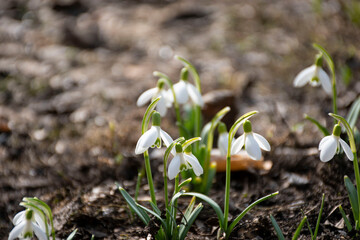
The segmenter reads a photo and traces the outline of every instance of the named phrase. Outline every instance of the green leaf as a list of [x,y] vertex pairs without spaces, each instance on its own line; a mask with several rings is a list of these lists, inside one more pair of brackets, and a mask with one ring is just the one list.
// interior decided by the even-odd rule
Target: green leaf
[[151,201],[149,202],[151,206],[158,215],[161,215],[161,211],[157,206],[156,204],[155,204]]
[[125,199],[128,204],[130,207],[139,217],[144,223],[146,225],[148,225],[150,218],[147,214],[143,209],[139,208],[137,204],[133,199],[126,191],[125,189],[120,186],[116,183],[116,184],[118,187],[120,192]]
[[346,189],[347,189],[350,201],[353,214],[354,220],[354,221],[358,221],[356,220],[359,219],[359,211],[358,198],[356,189],[351,181],[348,177],[349,176],[345,176],[344,178]]
[[157,98],[151,102],[146,111],[143,118],[142,125],[142,134],[143,134],[147,131],[149,122],[150,122],[151,116],[157,104],[161,97],[159,97]]
[[279,192],[275,192],[273,193],[268,195],[257,200],[251,204],[238,215],[235,219],[229,226],[226,231],[226,235],[229,236],[233,229],[237,224],[246,214],[249,211],[258,204],[268,199],[277,195],[278,195]]
[[179,197],[183,195],[186,196],[194,196],[208,203],[214,210],[219,220],[219,224],[221,229],[223,229],[224,225],[224,217],[222,211],[220,207],[217,203],[207,196],[203,194],[199,193],[189,192],[190,193],[180,192],[176,194],[175,194],[172,199],[171,201],[172,203],[176,201]]
[[300,223],[298,227],[295,232],[294,236],[293,236],[292,240],[294,240],[298,239],[299,236],[302,228],[303,228],[304,225],[307,220],[307,217],[305,216]]
[[67,238],[66,240],[72,240],[76,234],[78,229],[75,229]]
[[201,211],[203,207],[204,206],[200,203],[194,210],[191,214],[187,221],[186,225],[184,226],[186,227],[181,230],[180,229],[179,235],[179,239],[181,240],[185,239],[186,236],[192,225]]
[[278,240],[285,240],[285,238],[282,231],[279,226],[277,222],[273,216],[271,215],[270,214],[270,218],[273,226],[278,237]]
[[347,118],[347,120],[349,124],[351,129],[354,129],[356,123],[359,117],[360,111],[360,97],[358,97],[352,104],[349,112]]
[[179,230],[179,234],[181,235],[181,233],[185,227],[191,215],[193,210],[194,210],[196,199],[196,197],[192,197],[191,201],[190,202],[183,215],[183,218],[182,218]]
[[326,195],[322,194],[322,197],[320,209],[317,220],[316,227],[314,233],[313,240],[316,240],[317,236],[320,223],[321,219],[321,217],[323,210],[325,198],[325,196]]
[[341,205],[339,205],[339,209],[344,220],[346,226],[349,232],[353,229],[352,228],[351,224],[344,211]]
[[318,129],[322,132],[324,136],[326,136],[330,135],[329,131],[325,128],[327,127],[325,127],[316,120],[315,119],[311,117],[306,114],[305,114],[304,118],[308,120],[318,127]]
[[147,212],[151,214],[161,221],[161,222],[165,228],[166,230],[166,226],[167,227],[165,222],[164,219],[162,219],[160,215],[157,213],[139,204],[137,204],[137,208],[138,207]]

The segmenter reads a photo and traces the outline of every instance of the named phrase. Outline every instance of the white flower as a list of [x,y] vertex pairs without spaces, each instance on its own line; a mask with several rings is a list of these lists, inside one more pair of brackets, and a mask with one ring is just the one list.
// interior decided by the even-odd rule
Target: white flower
[[294,87],[302,87],[307,83],[308,83],[313,86],[317,86],[321,85],[322,86],[326,93],[331,94],[332,91],[332,87],[330,79],[326,72],[319,66],[315,64],[311,66],[306,68],[299,73],[295,78],[294,83],[293,82]]
[[[218,129],[219,133],[217,145],[219,150],[220,150],[220,154],[223,156],[225,156],[227,155],[228,145],[228,140],[229,134],[226,129],[226,125],[225,124],[221,122],[219,125]],[[232,143],[233,143],[235,139],[233,139]]]
[[183,148],[182,147],[179,143],[175,146],[176,150],[175,155],[173,151],[170,153],[174,154],[174,156],[169,165],[168,170],[168,178],[171,180],[175,178],[179,173],[181,171],[187,170],[192,168],[196,176],[201,176],[199,175],[203,174],[203,169],[198,160],[191,152],[183,152]]
[[33,211],[29,209],[27,209],[24,213],[20,214],[16,221],[13,221],[18,223],[12,230],[9,235],[8,240],[12,240],[16,238],[25,239],[31,239],[33,236],[33,232],[35,232],[35,234],[38,238],[40,240],[46,240],[48,239],[44,230],[39,227],[36,223],[36,219],[35,221],[34,216],[35,215]]
[[339,148],[340,144],[349,160],[353,161],[354,157],[350,147],[349,146],[345,141],[340,138],[341,128],[338,124],[334,126],[333,134],[325,137],[320,141],[318,149],[320,150],[320,160],[323,162],[327,162],[333,158],[336,152]]
[[144,105],[151,100],[153,100],[160,96],[161,97],[157,104],[156,109],[160,114],[161,116],[165,116],[167,112],[167,108],[172,106],[171,105],[171,101],[169,98],[168,93],[167,91],[163,89],[164,83],[163,81],[159,81],[157,87],[149,89],[142,93],[139,97],[137,101],[137,106],[139,106],[139,107]]
[[[50,227],[51,228],[49,224],[44,222],[44,220],[36,211],[32,213],[34,216],[32,220],[41,228],[43,232],[46,232],[46,224],[47,226],[48,231],[50,231]],[[15,215],[12,221],[14,225],[17,225],[23,222],[24,221],[26,221],[26,210],[23,210]]]
[[246,120],[243,125],[244,130],[244,134],[235,140],[232,146],[231,150],[231,154],[237,154],[244,146],[247,153],[252,159],[256,160],[260,160],[261,158],[261,149],[265,150],[266,151],[270,151],[271,147],[267,140],[262,136],[256,133],[253,133],[251,124],[249,120]]
[[[184,104],[188,101],[189,97],[190,97],[193,102],[194,103],[199,106],[202,107],[204,106],[204,102],[201,95],[199,91],[194,85],[190,83],[186,80],[181,79],[178,83],[174,84],[173,87],[175,93],[176,99],[179,104]],[[170,101],[173,102],[173,95],[172,93],[169,89],[168,96]]]
[[173,141],[173,139],[164,131],[160,128],[160,117],[159,113],[155,112],[153,115],[153,126],[140,137],[137,143],[135,150],[135,154],[140,154],[145,152],[150,147],[156,147],[160,148],[162,144],[161,145],[161,140],[163,140],[166,146],[169,146]]

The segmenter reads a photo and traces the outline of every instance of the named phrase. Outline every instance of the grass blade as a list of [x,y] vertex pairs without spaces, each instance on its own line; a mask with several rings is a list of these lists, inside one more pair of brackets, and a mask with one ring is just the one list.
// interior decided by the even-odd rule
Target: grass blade
[[325,196],[326,195],[322,194],[322,198],[321,203],[319,214],[317,220],[316,226],[313,237],[313,240],[316,240],[317,236],[320,223],[321,219],[321,217],[323,210],[325,198]]
[[275,219],[271,214],[270,217],[270,218],[273,226],[278,237],[278,240],[285,240],[285,238],[282,231],[277,223]]
[[301,230],[303,227],[303,226],[307,220],[307,217],[305,216],[300,223],[298,227],[295,232],[294,236],[293,236],[292,240],[297,240],[300,234]]
[[351,224],[344,211],[341,205],[339,205],[339,209],[343,218],[348,231],[350,232],[352,229],[352,228]]
[[354,221],[358,221],[357,220],[359,216],[359,213],[358,198],[356,189],[349,178],[346,175],[344,178],[346,188],[348,192],[349,197],[352,211],[353,213]]
[[76,234],[78,229],[75,229],[67,238],[66,240],[72,240]]
[[275,193],[270,194],[257,200],[251,204],[238,215],[232,223],[231,223],[226,231],[226,235],[228,236],[236,225],[246,214],[249,211],[258,204],[268,199],[277,195],[278,195],[279,192],[275,192]]
[[125,199],[128,204],[130,207],[139,217],[144,223],[144,224],[148,225],[150,218],[144,210],[138,207],[138,206],[131,196],[127,193],[125,189],[121,187],[117,184],[118,187],[120,192]]
[[200,203],[194,210],[191,214],[187,220],[187,222],[184,228],[180,228],[179,235],[179,239],[181,240],[185,239],[185,238],[193,223],[201,211],[203,207],[204,206]]
[[325,127],[316,120],[308,115],[306,113],[304,117],[304,118],[308,120],[318,127],[318,129],[322,132],[324,136],[326,136],[330,135],[329,131],[325,128],[327,127]]

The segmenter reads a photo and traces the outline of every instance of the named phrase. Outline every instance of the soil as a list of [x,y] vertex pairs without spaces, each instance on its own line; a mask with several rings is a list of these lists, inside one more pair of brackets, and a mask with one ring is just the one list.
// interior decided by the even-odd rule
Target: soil
[[[76,227],[79,231],[74,239],[90,239],[92,234],[97,239],[145,239],[156,227],[156,222],[145,228],[140,220],[131,216],[124,200],[117,189],[115,182],[125,187],[133,197],[138,171],[143,165],[143,157],[134,154],[135,144],[141,133],[141,122],[145,108],[136,107],[136,100],[143,91],[155,86],[157,80],[151,75],[154,70],[164,72],[176,83],[182,64],[172,58],[175,54],[185,57],[197,66],[201,79],[203,92],[208,98],[204,113],[206,122],[221,106],[230,105],[229,123],[242,114],[255,109],[261,112],[253,119],[253,129],[269,140],[273,150],[265,154],[265,159],[273,162],[273,168],[267,172],[252,169],[232,173],[231,188],[230,217],[234,217],[253,201],[272,192],[280,191],[279,195],[262,203],[248,213],[230,236],[234,239],[277,239],[269,215],[274,216],[287,239],[291,238],[305,212],[311,225],[315,225],[322,197],[325,193],[325,203],[317,239],[356,239],[356,233],[347,231],[337,207],[340,203],[352,221],[351,208],[343,182],[344,174],[354,180],[352,164],[344,155],[338,155],[328,163],[320,162],[317,147],[323,135],[312,125],[302,119],[305,113],[317,119],[331,130],[333,122],[327,114],[332,111],[331,98],[320,88],[305,87],[297,89],[292,86],[294,76],[304,68],[312,64],[316,52],[312,47],[313,42],[320,43],[333,57],[337,68],[338,100],[339,114],[346,116],[352,103],[360,94],[360,26],[356,14],[356,1],[333,0],[329,1],[266,1],[262,0],[242,1],[169,1],[151,0],[121,1],[49,0],[11,0],[0,2],[0,239],[6,239],[13,226],[11,220],[22,207],[18,205],[23,197],[37,197],[48,203],[53,210],[57,237],[64,240]],[[215,239],[218,225],[215,213],[206,205],[190,230],[188,239]],[[223,202],[225,175],[218,172],[209,195],[222,207]],[[163,196],[161,162],[153,151],[152,164],[157,196]],[[171,111],[162,122],[162,127],[174,137],[178,134],[174,124],[175,114]],[[142,180],[139,201],[144,204],[149,200],[148,185]],[[299,239],[310,239],[310,232],[304,226]],[[179,201],[180,209],[186,208],[188,199],[184,198]]]

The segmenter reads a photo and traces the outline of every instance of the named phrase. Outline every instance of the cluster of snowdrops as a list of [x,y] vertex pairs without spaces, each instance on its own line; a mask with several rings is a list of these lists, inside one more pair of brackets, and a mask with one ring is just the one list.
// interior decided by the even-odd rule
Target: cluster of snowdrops
[[[150,102],[145,112],[141,126],[142,134],[137,143],[135,150],[135,154],[144,154],[144,168],[140,170],[135,194],[132,198],[124,188],[117,184],[122,195],[131,209],[131,214],[135,214],[147,226],[154,217],[160,222],[158,229],[153,238],[158,239],[184,239],[203,207],[202,201],[208,203],[216,213],[219,223],[217,234],[217,239],[228,239],[234,228],[247,212],[259,203],[277,195],[278,191],[268,195],[252,203],[237,216],[229,222],[229,212],[231,169],[231,156],[245,150],[248,156],[254,160],[259,160],[263,157],[261,150],[270,151],[271,147],[268,141],[261,135],[253,132],[250,118],[257,114],[257,111],[248,112],[237,119],[228,132],[225,124],[221,120],[229,112],[230,108],[226,107],[219,111],[210,122],[202,126],[201,108],[205,105],[201,93],[200,77],[194,66],[184,58],[175,56],[184,66],[181,72],[179,81],[175,85],[166,74],[159,72],[154,72],[154,76],[158,77],[157,86],[146,91],[139,96],[137,106],[143,106]],[[335,70],[333,62],[330,56],[321,46],[314,44],[315,49],[318,50],[314,64],[300,72],[294,80],[294,87],[302,87],[308,83],[313,86],[322,86],[326,93],[332,95],[333,105],[333,113],[328,114],[335,119],[332,134],[316,120],[307,115],[306,118],[316,125],[324,134],[324,138],[319,142],[320,160],[326,162],[332,159],[336,153],[345,154],[349,160],[353,161],[356,181],[356,185],[360,187],[360,179],[354,134],[358,134],[355,125],[360,109],[360,97],[355,101],[351,109],[347,120],[337,114],[337,100]],[[43,202],[36,198],[24,198],[22,204],[26,209],[15,216],[13,220],[15,227],[10,233],[9,240],[17,238],[31,239],[35,234],[40,240],[55,239],[51,209]],[[226,173],[224,203],[223,209],[213,200],[207,196],[214,178],[217,165],[211,162],[211,154],[213,150],[215,130],[219,132],[217,146],[226,161]],[[163,157],[164,209],[159,208],[155,191],[150,163],[149,148],[160,148],[165,145],[166,149]],[[349,231],[353,229],[359,230],[360,226],[360,190],[353,185],[349,178],[345,177],[345,184],[349,194],[354,220],[354,228],[341,207],[339,208]],[[161,128],[161,118],[167,114],[169,108],[174,108],[179,135],[175,140]],[[148,182],[150,198],[149,208],[138,203],[137,198],[139,191],[141,179],[145,174]],[[305,215],[292,238],[297,239],[304,224],[307,223],[312,239],[316,239],[321,218],[324,201],[323,196],[318,219],[313,232]],[[177,200],[185,196],[192,196],[185,210],[180,215]],[[270,216],[276,233],[279,239],[285,239],[283,234],[274,217]],[[351,146],[339,137],[344,128]],[[322,69],[324,58],[331,73],[331,77]],[[243,134],[235,138],[236,133],[242,126]],[[76,235],[75,230],[67,239],[71,239]],[[169,188],[168,181],[174,181],[173,186]],[[189,81],[189,75],[193,79],[194,84]],[[191,192],[184,191],[191,188]],[[169,194],[170,189],[173,193]]]

